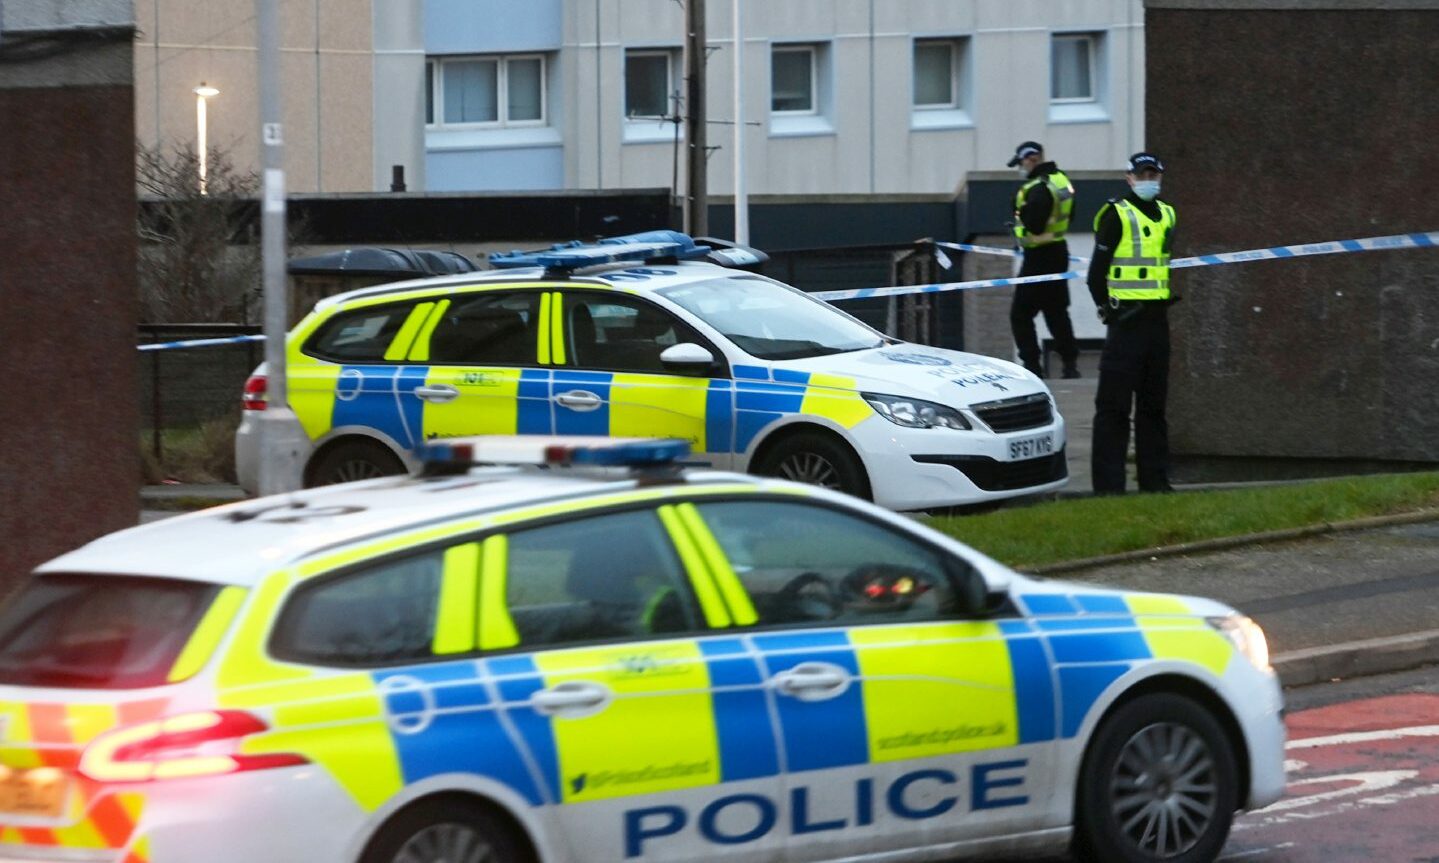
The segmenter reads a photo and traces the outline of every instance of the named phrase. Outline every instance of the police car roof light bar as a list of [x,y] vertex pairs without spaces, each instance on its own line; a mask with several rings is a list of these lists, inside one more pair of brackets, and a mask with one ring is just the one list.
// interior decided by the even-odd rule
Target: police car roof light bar
[[697,244],[692,237],[680,232],[667,230],[657,230],[630,235],[603,239],[591,244],[576,241],[555,245],[546,250],[525,252],[517,250],[509,253],[491,253],[488,259],[491,266],[500,269],[542,267],[548,272],[563,273],[578,269],[617,262],[652,262],[658,260],[700,260],[711,252],[710,246]]
[[515,436],[486,435],[432,440],[422,445],[418,454],[423,465],[422,475],[441,475],[462,472],[475,465],[529,465],[649,468],[671,465],[690,453],[690,444],[685,440],[642,438],[598,438],[578,436],[519,435]]

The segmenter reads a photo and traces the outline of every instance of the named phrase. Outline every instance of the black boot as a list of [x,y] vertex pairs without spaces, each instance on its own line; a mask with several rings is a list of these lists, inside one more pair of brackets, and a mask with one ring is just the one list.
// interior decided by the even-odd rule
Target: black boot
[[1078,379],[1082,377],[1079,371],[1075,362],[1066,362],[1063,368],[1062,375],[1062,379]]

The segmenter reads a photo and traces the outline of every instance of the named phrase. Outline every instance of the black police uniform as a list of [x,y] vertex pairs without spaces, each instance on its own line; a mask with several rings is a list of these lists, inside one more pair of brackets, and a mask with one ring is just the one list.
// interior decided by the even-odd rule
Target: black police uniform
[[[1076,365],[1078,352],[1071,322],[1068,315],[1069,297],[1067,280],[1016,286],[1010,313],[1011,327],[1021,360],[1026,367],[1039,375],[1041,354],[1033,317],[1041,313],[1055,341],[1055,347],[1063,362],[1066,377],[1078,377]],[[1067,241],[1061,241],[1025,250],[1019,276],[1065,273],[1068,269],[1069,257]],[[1030,189],[1017,217],[1030,235],[1044,234],[1053,206],[1053,196],[1047,184],[1039,182]],[[1029,179],[1046,176],[1059,170],[1051,160],[1036,166],[1029,175]]]
[[[1116,247],[1122,236],[1120,217],[1111,201],[1101,212],[1096,229],[1095,250],[1088,273],[1088,288],[1108,328],[1101,360],[1093,430],[1092,469],[1093,488],[1096,494],[1118,494],[1125,490],[1131,404],[1135,405],[1134,432],[1139,489],[1152,492],[1169,491],[1166,405],[1170,346],[1167,306],[1179,300],[1171,277],[1169,300],[1125,300],[1112,305],[1108,295],[1108,274]],[[1124,198],[1151,219],[1159,220],[1161,212],[1157,201],[1144,201],[1132,192]],[[1169,231],[1162,246],[1167,254],[1171,248],[1173,232]]]

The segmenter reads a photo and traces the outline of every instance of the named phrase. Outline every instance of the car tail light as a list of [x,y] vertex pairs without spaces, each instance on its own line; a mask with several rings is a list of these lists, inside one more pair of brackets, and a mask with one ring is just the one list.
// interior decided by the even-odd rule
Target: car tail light
[[133,782],[218,775],[253,770],[306,764],[308,759],[292,753],[242,754],[239,750],[242,738],[268,730],[268,726],[258,717],[244,711],[222,710],[180,714],[160,720],[122,728],[100,735],[85,747],[79,766],[80,773],[99,782]]
[[243,409],[249,411],[264,411],[267,406],[267,377],[263,374],[254,374],[247,379],[243,387],[242,402]]

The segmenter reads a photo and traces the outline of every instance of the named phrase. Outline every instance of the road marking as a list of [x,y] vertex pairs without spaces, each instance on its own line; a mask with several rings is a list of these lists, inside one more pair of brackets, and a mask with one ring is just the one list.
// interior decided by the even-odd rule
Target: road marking
[[1284,798],[1257,812],[1268,813],[1308,806],[1331,799],[1384,790],[1414,778],[1419,772],[1415,770],[1391,770],[1352,773],[1308,778],[1289,782],[1288,788],[1293,789],[1299,786],[1320,784],[1327,785],[1342,782],[1356,782],[1352,786],[1300,796]]
[[1439,737],[1439,725],[1429,725],[1364,732],[1354,732],[1318,737],[1291,740],[1286,743],[1286,750],[1322,747],[1359,743],[1394,740],[1410,737]]
[[[1237,830],[1274,826],[1296,821],[1309,821],[1329,818],[1349,812],[1376,806],[1388,806],[1419,798],[1439,795],[1439,783],[1437,783],[1355,800],[1348,800],[1323,810],[1313,812],[1291,811],[1238,822],[1233,826]],[[1255,816],[1267,810],[1261,810]]]
[[1295,842],[1285,842],[1278,845],[1232,853],[1219,858],[1219,861],[1237,860],[1243,858],[1252,857],[1280,850],[1284,850],[1295,846]]

